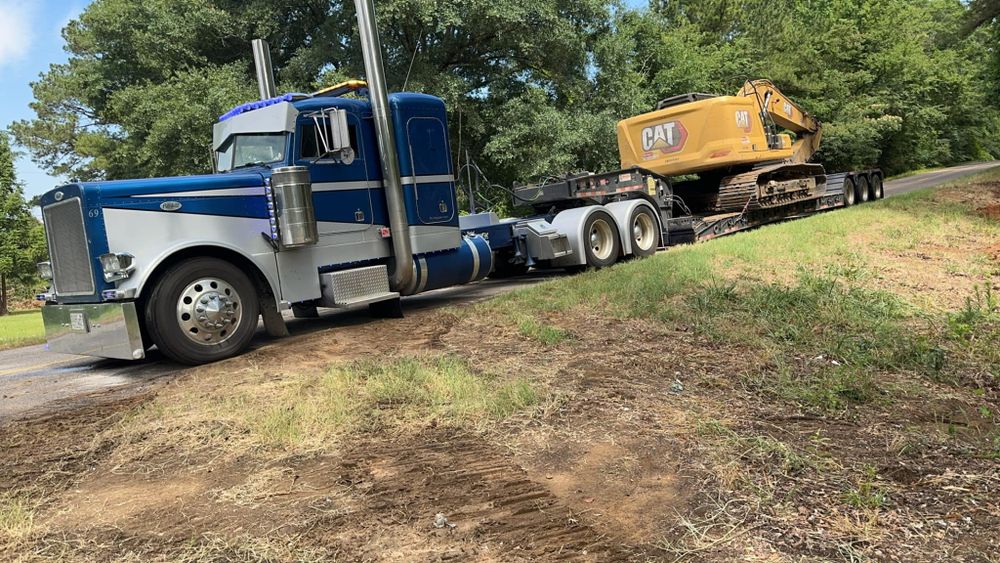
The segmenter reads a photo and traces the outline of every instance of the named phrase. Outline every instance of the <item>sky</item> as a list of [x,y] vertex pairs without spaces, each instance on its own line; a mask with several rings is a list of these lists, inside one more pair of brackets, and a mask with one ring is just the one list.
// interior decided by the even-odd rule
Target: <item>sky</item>
[[[61,29],[81,12],[88,2],[83,0],[0,0],[0,97],[0,129],[6,129],[14,121],[35,116],[29,105],[33,97],[30,84],[53,63],[65,62],[64,42],[60,33]],[[25,184],[25,192],[29,197],[40,194],[61,183],[59,179],[51,177],[32,163],[25,153],[16,161],[16,168],[19,179]]]
[[[34,112],[28,107],[33,98],[30,83],[34,81],[53,64],[65,62],[67,58],[60,30],[83,11],[90,0],[0,0],[0,98],[0,129],[6,129],[15,121],[34,118]],[[64,182],[64,178],[52,177],[35,165],[25,152],[17,159],[16,166],[18,177],[25,186],[25,192],[28,197],[39,195]],[[627,4],[634,7],[647,5],[647,0],[626,0]]]

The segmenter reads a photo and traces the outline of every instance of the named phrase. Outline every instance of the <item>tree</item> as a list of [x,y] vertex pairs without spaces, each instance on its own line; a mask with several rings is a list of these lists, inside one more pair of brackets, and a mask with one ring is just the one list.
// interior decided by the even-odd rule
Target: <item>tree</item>
[[[269,41],[281,89],[306,92],[344,78],[364,75],[352,0],[243,1],[231,0],[96,0],[63,31],[70,57],[66,64],[52,66],[34,86],[36,118],[14,124],[15,135],[44,169],[78,179],[106,179],[207,172],[212,123],[232,106],[255,98],[250,41],[258,36]],[[596,30],[607,20],[612,0],[379,0],[378,11],[390,88],[426,92],[444,97],[452,114],[454,141],[478,154],[502,124],[489,121],[494,107],[535,87],[547,90],[554,105],[587,80],[588,46]]]
[[[653,0],[649,10],[629,10],[621,0],[378,0],[378,14],[390,89],[421,91],[443,97],[448,107],[453,150],[471,155],[492,182],[503,185],[576,170],[607,170],[618,162],[615,122],[651,109],[657,99],[689,92],[734,93],[747,78],[768,77],[826,123],[821,161],[833,169],[880,165],[890,172],[1000,155],[1000,55],[997,51],[998,25],[986,25],[966,36],[961,31],[971,16],[996,4],[996,0],[979,0],[970,6],[956,0]],[[34,85],[36,118],[12,126],[17,139],[43,168],[78,179],[111,179],[208,172],[212,123],[231,106],[256,98],[249,41],[257,36],[269,40],[281,90],[306,91],[364,74],[352,0],[95,0],[65,30],[69,62],[53,66]],[[490,199],[504,200],[500,189]]]
[[0,317],[9,313],[9,296],[12,282],[24,283],[35,278],[35,265],[44,252],[44,236],[42,226],[31,214],[21,186],[17,180],[14,167],[14,156],[6,133],[0,132]]

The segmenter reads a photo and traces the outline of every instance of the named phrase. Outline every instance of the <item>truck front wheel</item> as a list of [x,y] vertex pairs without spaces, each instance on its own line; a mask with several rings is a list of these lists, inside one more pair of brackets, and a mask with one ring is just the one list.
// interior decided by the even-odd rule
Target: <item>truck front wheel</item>
[[145,313],[147,329],[153,341],[164,355],[177,362],[192,365],[199,365],[217,361],[237,355],[246,349],[258,326],[259,310],[258,296],[254,285],[245,273],[229,262],[208,257],[185,260],[171,267],[158,282],[146,302]]

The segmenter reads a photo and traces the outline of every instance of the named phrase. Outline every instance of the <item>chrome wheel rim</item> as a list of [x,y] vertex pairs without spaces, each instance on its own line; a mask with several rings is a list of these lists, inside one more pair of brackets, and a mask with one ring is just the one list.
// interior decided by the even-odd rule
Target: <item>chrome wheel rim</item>
[[592,224],[589,236],[591,249],[594,257],[600,261],[604,261],[610,258],[614,249],[613,246],[613,233],[609,224],[604,219],[598,219]]
[[873,190],[875,199],[881,199],[883,196],[883,184],[881,180],[876,178],[873,182]]
[[647,213],[638,213],[633,222],[633,238],[637,248],[644,251],[651,249],[655,243],[655,227],[652,219]]
[[177,321],[185,336],[197,344],[208,346],[224,343],[232,337],[243,318],[241,297],[233,286],[223,280],[215,278],[204,278],[191,283],[179,296],[176,309]]

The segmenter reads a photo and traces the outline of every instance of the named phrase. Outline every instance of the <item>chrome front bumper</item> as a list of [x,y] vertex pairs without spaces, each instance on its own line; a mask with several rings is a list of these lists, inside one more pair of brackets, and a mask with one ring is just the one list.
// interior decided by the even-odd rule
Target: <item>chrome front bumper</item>
[[145,358],[145,347],[142,341],[140,325],[135,303],[118,303],[71,305],[47,305],[41,309],[48,342],[48,350],[59,353],[92,356],[114,359],[137,360]]

